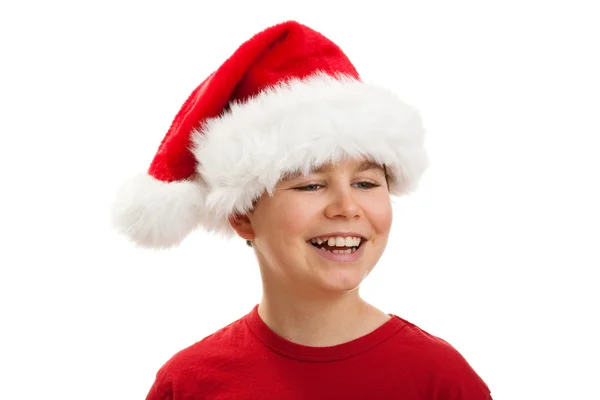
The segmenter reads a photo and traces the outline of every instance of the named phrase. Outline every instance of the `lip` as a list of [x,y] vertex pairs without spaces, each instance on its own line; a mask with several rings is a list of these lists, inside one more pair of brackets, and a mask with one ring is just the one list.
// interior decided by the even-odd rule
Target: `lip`
[[358,249],[352,253],[348,254],[338,254],[327,251],[314,246],[309,244],[313,251],[320,257],[326,260],[341,263],[349,263],[357,261],[363,254],[366,243],[363,243]]
[[[333,232],[313,237],[307,241],[307,242],[316,253],[320,257],[326,260],[341,263],[349,263],[357,261],[362,256],[367,240],[365,236],[356,232]],[[311,240],[319,238],[328,238],[330,237],[357,237],[361,238],[361,244],[355,252],[348,254],[337,254],[324,250],[312,245]]]

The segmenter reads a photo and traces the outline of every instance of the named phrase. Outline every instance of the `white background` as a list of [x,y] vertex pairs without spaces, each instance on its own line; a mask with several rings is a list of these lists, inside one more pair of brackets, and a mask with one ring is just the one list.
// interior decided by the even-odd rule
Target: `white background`
[[283,2],[140,2],[117,0],[99,2],[3,2],[0,11],[0,170],[2,174],[0,264],[0,397],[4,399],[144,399],[159,367],[174,353],[247,313],[260,299],[260,280],[252,253],[241,240],[227,241],[198,232],[173,251],[137,250],[109,227],[108,208],[118,185],[129,176],[146,170],[173,117],[189,93],[251,35],[284,19],[295,19],[320,31],[342,47],[367,81],[388,85],[421,110],[427,129],[432,165],[415,195],[395,200],[395,223],[388,251],[361,290],[365,298],[386,311],[403,317],[455,345],[491,388],[495,399],[599,399],[598,269],[600,265],[599,124],[600,95],[599,14],[590,1],[367,1],[354,4],[321,1]]

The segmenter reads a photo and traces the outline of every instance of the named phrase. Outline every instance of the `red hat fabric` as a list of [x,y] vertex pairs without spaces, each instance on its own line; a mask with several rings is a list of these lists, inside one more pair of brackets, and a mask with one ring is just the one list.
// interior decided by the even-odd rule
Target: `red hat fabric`
[[313,167],[347,157],[366,156],[386,166],[390,176],[390,191],[398,195],[412,191],[427,166],[422,123],[418,111],[387,89],[362,82],[354,66],[339,47],[321,34],[295,21],[288,21],[262,31],[240,46],[233,55],[195,89],[184,103],[159,147],[147,173],[126,181],[119,190],[113,208],[113,221],[118,229],[139,245],[157,248],[176,246],[191,232],[198,227],[228,235],[233,233],[228,221],[232,213],[249,211],[255,199],[272,190],[285,172],[307,171]]

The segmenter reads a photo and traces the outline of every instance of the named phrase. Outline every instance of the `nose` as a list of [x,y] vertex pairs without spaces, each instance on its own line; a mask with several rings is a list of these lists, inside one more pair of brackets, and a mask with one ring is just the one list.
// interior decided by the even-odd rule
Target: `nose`
[[340,187],[337,185],[329,188],[329,193],[328,203],[325,211],[326,217],[334,219],[334,218],[353,219],[360,218],[362,210],[353,193],[350,187]]

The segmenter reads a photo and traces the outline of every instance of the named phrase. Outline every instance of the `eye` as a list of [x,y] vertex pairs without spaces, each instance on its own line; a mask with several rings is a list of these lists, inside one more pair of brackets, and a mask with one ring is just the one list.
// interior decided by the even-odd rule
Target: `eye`
[[307,185],[299,187],[294,188],[295,190],[302,191],[315,191],[322,187],[321,185],[315,184],[309,184],[311,185]]
[[367,181],[363,181],[361,182],[355,183],[354,185],[360,189],[370,189],[375,188],[381,186],[379,184]]

